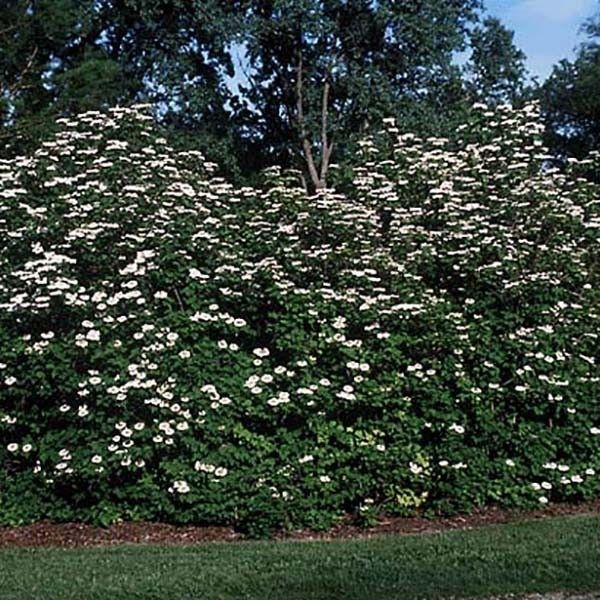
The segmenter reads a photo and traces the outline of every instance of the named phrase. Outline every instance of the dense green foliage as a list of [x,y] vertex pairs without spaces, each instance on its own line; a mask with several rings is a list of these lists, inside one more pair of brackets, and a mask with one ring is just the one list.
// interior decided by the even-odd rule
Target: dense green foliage
[[67,600],[84,598],[92,600],[209,598],[213,600],[330,600],[335,597],[350,600],[409,600],[443,598],[513,597],[528,593],[561,592],[593,592],[600,589],[600,518],[588,516],[489,527],[479,530],[407,537],[391,536],[365,540],[223,544],[209,544],[181,547],[125,547],[117,548],[0,550],[0,598],[8,600],[42,597],[46,600]]
[[346,196],[330,190],[311,198],[276,171],[265,189],[233,186],[211,175],[215,166],[193,152],[172,150],[142,110],[116,109],[60,121],[57,136],[31,155],[0,161],[0,440],[0,522],[13,523],[43,518],[108,523],[120,518],[232,524],[258,535],[277,527],[326,527],[348,511],[367,521],[376,513],[412,514],[416,509],[447,512],[493,503],[515,506],[597,497],[600,491],[600,404],[598,400],[598,187],[578,176],[579,162],[567,174],[542,168],[546,154],[532,105],[519,112],[503,105],[493,112],[480,104],[452,141],[399,133],[393,122],[362,144],[361,166],[345,184]]

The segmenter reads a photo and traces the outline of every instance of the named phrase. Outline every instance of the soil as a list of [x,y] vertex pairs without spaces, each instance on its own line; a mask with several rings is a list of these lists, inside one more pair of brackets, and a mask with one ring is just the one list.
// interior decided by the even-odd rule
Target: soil
[[[146,522],[123,522],[104,528],[78,523],[55,523],[44,521],[33,524],[16,527],[0,527],[0,548],[33,547],[59,547],[66,548],[139,544],[184,545],[209,542],[231,542],[244,540],[243,536],[230,527],[180,526]],[[452,530],[467,530],[488,525],[546,519],[559,516],[582,515],[600,515],[600,499],[590,503],[578,505],[557,504],[541,510],[528,512],[490,508],[467,515],[430,519],[419,517],[382,519],[373,527],[365,528],[354,525],[350,516],[326,533],[303,530],[280,533],[274,537],[279,540],[324,540],[366,538],[387,534],[404,535],[429,534]]]

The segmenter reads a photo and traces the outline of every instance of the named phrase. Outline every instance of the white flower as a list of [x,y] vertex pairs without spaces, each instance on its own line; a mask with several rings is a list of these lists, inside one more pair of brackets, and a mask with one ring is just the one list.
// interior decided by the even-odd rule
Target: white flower
[[304,463],[313,461],[314,459],[313,455],[306,455],[297,460],[299,461],[298,462],[302,464]]
[[209,276],[203,273],[197,269],[192,267],[189,271],[189,275],[192,279],[205,280],[209,278]]
[[214,473],[216,477],[224,477],[227,475],[228,471],[226,468],[222,467],[219,467],[215,469]]
[[99,341],[100,339],[100,333],[99,331],[94,329],[90,329],[87,333],[86,335],[86,339],[90,341]]
[[194,470],[199,471],[210,473],[214,473],[216,469],[214,465],[206,463],[202,463],[201,461],[196,461],[194,465]]
[[5,385],[10,386],[14,385],[17,381],[16,377],[10,376],[6,378],[5,379],[4,381]]
[[327,483],[331,482],[331,478],[328,476],[320,476],[319,479],[322,483]]
[[256,348],[253,350],[253,354],[260,358],[262,358],[266,357],[270,355],[270,351],[266,348]]
[[410,461],[409,465],[409,469],[413,474],[417,475],[423,472],[423,467],[422,467],[415,463]]
[[91,457],[91,462],[95,464],[100,464],[102,461],[103,460],[101,456],[99,455],[95,455]]
[[548,504],[548,498],[544,496],[540,496],[542,497],[539,497],[539,502],[542,504]]
[[30,444],[24,444],[22,447],[22,452],[25,453],[29,453],[32,449],[32,445]]
[[185,494],[189,492],[190,491],[190,487],[188,483],[186,481],[182,480],[178,480],[173,482],[173,487],[177,492],[181,494]]
[[191,354],[192,353],[188,350],[182,350],[178,355],[181,359],[185,359],[190,358]]
[[506,465],[510,467],[514,467],[515,466],[515,462],[514,461],[510,459],[506,459],[505,462]]
[[17,451],[19,447],[20,446],[16,443],[11,443],[7,445],[7,449],[8,451],[13,453]]
[[450,430],[455,432],[459,434],[463,434],[465,431],[464,427],[455,423],[453,423],[449,428]]

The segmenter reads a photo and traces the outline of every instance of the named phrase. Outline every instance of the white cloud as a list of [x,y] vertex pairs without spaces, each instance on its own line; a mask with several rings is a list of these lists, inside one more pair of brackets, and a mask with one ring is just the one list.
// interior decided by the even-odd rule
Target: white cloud
[[557,23],[561,23],[593,15],[596,4],[596,0],[523,0],[514,7],[514,10],[524,17],[535,18],[539,18]]

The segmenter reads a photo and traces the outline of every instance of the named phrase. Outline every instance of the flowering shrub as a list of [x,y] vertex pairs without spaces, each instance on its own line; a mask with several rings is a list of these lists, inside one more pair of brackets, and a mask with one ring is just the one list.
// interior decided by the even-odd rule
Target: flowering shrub
[[178,523],[230,523],[257,536],[278,527],[326,527],[350,511],[367,522],[379,513],[450,512],[493,503],[524,507],[555,501],[587,499],[600,496],[600,405],[598,401],[598,268],[599,188],[577,173],[586,164],[573,163],[566,174],[547,168],[534,108],[489,110],[479,105],[453,141],[401,135],[392,123],[362,146],[363,160],[346,195],[327,191],[312,199],[276,172],[269,189],[232,188],[195,152],[174,152],[141,107],[86,114],[60,123],[61,132],[32,155],[0,163],[0,523],[18,523],[43,518],[109,523],[119,519],[157,519]]

